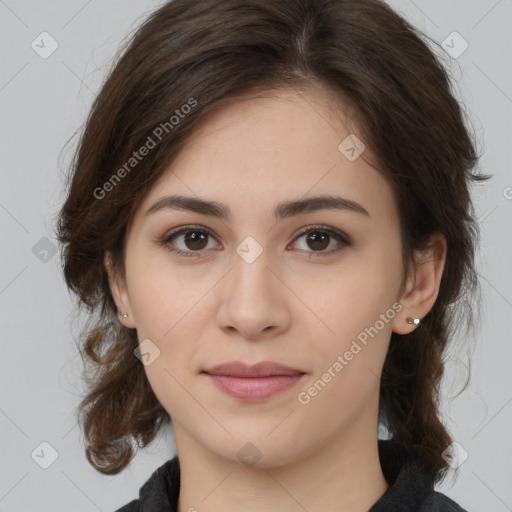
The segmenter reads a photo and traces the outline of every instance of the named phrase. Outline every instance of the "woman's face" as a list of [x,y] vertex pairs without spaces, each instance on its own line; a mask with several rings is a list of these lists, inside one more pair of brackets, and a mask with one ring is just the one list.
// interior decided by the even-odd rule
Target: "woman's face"
[[[399,218],[390,187],[378,172],[357,155],[360,148],[350,139],[340,146],[349,134],[337,118],[326,94],[315,92],[301,94],[284,90],[275,94],[248,98],[220,108],[204,119],[187,145],[145,199],[130,225],[126,243],[126,280],[115,293],[118,305],[130,316],[119,320],[127,327],[136,328],[148,379],[159,401],[172,417],[178,448],[186,443],[234,461],[261,458],[260,467],[291,462],[321,449],[376,434],[379,381],[392,329],[405,321],[399,302],[402,270]],[[296,376],[244,379],[226,376],[214,378],[204,371],[222,363],[241,362],[250,365],[266,360],[297,370]],[[201,212],[184,207],[149,209],[167,196],[180,196],[197,201],[215,202],[216,207],[203,207]],[[337,207],[325,208],[313,198],[337,198]],[[282,207],[296,201],[312,201],[309,207]],[[186,227],[187,231],[161,243],[173,230]],[[216,214],[230,210],[226,218]]]

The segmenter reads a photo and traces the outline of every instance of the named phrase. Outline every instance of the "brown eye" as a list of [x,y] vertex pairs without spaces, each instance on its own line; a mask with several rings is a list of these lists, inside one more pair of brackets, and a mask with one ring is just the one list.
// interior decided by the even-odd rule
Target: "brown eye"
[[329,244],[329,235],[321,232],[313,232],[307,235],[306,240],[306,244],[313,249],[318,250],[324,250]]
[[[209,241],[209,237],[214,237],[211,233],[203,228],[200,229],[193,226],[185,226],[174,231],[159,240],[159,244],[163,245],[168,250],[180,256],[193,257],[198,257],[204,250],[207,246]],[[182,237],[181,245],[182,249],[176,247],[176,240]]]
[[[301,249],[310,254],[307,257],[316,257],[329,256],[341,250],[345,246],[352,245],[349,237],[337,231],[320,226],[307,229],[297,236],[295,240],[298,240],[304,237],[306,247]],[[337,241],[339,247],[331,250],[326,250],[332,240]]]
[[[207,252],[206,251],[210,238],[215,239],[214,235],[207,229],[199,226],[184,226],[164,236],[158,243],[179,256],[192,257],[201,257],[201,253]],[[300,251],[307,253],[307,257],[314,257],[329,256],[339,251],[345,247],[351,245],[351,241],[349,237],[338,231],[320,226],[314,226],[304,230],[294,239],[294,243],[303,238],[305,241],[305,247],[299,248]],[[332,241],[338,242],[336,248],[329,250],[325,250],[330,246]],[[181,238],[181,248],[176,247],[177,243],[176,241]]]
[[201,232],[191,231],[184,235],[184,242],[187,247],[191,250],[199,250],[203,249],[206,245],[208,234]]

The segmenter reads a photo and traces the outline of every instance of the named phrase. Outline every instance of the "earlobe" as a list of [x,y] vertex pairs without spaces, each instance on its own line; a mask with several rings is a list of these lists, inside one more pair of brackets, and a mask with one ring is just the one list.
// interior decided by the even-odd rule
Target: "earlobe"
[[107,251],[104,258],[104,265],[108,276],[111,293],[115,303],[118,309],[117,312],[118,317],[121,324],[128,328],[134,328],[136,327],[134,323],[130,308],[128,296],[124,282],[120,276],[118,276],[112,264],[111,254]]
[[403,310],[395,317],[393,324],[393,331],[398,334],[408,334],[417,328],[421,321],[433,307],[438,295],[446,259],[447,246],[445,237],[440,232],[436,232],[431,235],[428,248],[415,254],[416,263],[406,284],[404,293],[399,300]]

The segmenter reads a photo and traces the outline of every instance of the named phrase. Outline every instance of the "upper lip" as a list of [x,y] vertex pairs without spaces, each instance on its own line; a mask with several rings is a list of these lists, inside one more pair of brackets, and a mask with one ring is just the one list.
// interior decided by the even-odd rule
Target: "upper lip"
[[265,361],[252,365],[248,365],[242,362],[235,361],[217,365],[204,370],[204,372],[213,375],[224,375],[238,377],[260,377],[284,375],[295,375],[305,373],[300,370],[292,368],[269,361]]

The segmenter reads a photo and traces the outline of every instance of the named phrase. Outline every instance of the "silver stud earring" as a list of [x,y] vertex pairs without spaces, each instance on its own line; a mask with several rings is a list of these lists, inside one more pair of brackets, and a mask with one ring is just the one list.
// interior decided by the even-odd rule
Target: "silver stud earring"
[[418,318],[407,317],[406,320],[407,323],[416,325],[417,326],[419,325],[420,321],[420,319]]
[[127,318],[128,316],[128,314],[124,313],[123,313],[120,311],[118,311],[118,315],[122,316],[123,318]]

